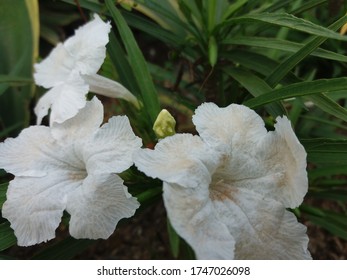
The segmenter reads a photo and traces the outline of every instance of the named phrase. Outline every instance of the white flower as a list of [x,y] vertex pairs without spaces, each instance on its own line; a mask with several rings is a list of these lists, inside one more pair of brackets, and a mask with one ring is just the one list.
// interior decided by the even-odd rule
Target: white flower
[[71,215],[69,231],[73,237],[94,239],[101,238],[107,239],[113,232],[120,219],[130,217],[134,214],[139,205],[136,199],[129,194],[121,179],[117,174],[129,168],[132,164],[132,153],[141,147],[141,140],[133,134],[128,119],[124,116],[112,117],[107,123],[99,127],[103,119],[103,108],[101,102],[95,97],[74,117],[61,124],[55,123],[51,128],[43,126],[32,126],[23,130],[17,138],[10,138],[0,144],[0,167],[15,175],[15,179],[10,182],[7,194],[7,199],[2,208],[2,216],[9,220],[20,245],[27,246],[49,240],[55,237],[55,231],[61,220],[64,209]]
[[111,26],[109,22],[104,23],[96,13],[93,20],[76,30],[75,35],[66,40],[64,43],[59,43],[51,52],[48,57],[41,62],[34,65],[35,70],[34,77],[36,84],[44,87],[50,89],[46,94],[42,96],[35,108],[35,113],[37,116],[37,124],[41,123],[43,117],[47,115],[50,108],[51,110],[50,123],[56,122],[61,123],[70,118],[76,115],[79,110],[84,107],[86,103],[86,99],[85,95],[90,91],[110,97],[121,98],[133,103],[138,106],[138,100],[124,87],[119,83],[96,74],[105,59],[106,53],[106,45],[108,42],[108,33],[110,32]]
[[305,226],[297,222],[295,215],[285,209],[300,206],[308,187],[306,168],[306,152],[295,135],[287,118],[277,118],[274,131],[269,132],[265,129],[263,121],[255,112],[244,106],[234,104],[222,109],[211,103],[205,103],[196,110],[193,121],[200,135],[179,134],[163,139],[156,145],[155,150],[143,149],[134,155],[135,165],[149,176],[163,180],[163,194],[165,205],[170,220],[175,230],[192,246],[198,259],[311,259],[310,254],[307,249],[308,239]]

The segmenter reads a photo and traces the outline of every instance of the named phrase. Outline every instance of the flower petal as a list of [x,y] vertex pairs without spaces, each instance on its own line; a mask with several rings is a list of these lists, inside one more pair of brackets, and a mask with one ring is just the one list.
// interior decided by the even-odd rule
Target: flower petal
[[258,146],[258,154],[262,159],[263,167],[267,174],[275,174],[277,183],[275,188],[268,187],[268,190],[275,199],[282,202],[286,207],[294,208],[298,206],[302,203],[304,197],[308,190],[308,181],[306,169],[306,153],[304,148],[298,140],[292,128],[289,120],[285,117],[281,118],[279,116],[276,120],[275,131],[269,132],[268,134]]
[[47,241],[55,237],[55,231],[61,220],[66,204],[66,193],[77,187],[79,183],[78,181],[70,181],[67,173],[59,172],[52,172],[47,176],[39,178],[17,177],[10,183],[7,193],[7,199],[3,205],[2,212],[3,217],[9,220],[18,240],[18,245],[23,246],[28,246]]
[[84,155],[84,159],[88,173],[117,173],[122,172],[128,168],[133,164],[132,155],[136,149],[140,149],[142,142],[133,132],[128,119],[126,116],[116,116],[109,119],[108,123],[104,124],[90,140],[90,144]]
[[108,21],[107,23],[103,22],[97,14],[94,14],[94,19],[91,21],[80,27],[75,31],[75,35],[71,37],[64,42],[64,46],[69,54],[74,58],[75,62],[75,69],[81,74],[94,74],[98,71],[102,64],[106,56],[106,47],[105,47],[109,40],[108,35],[111,29],[111,25]]
[[34,65],[35,72],[34,75],[35,83],[46,88],[50,88],[61,84],[68,80],[70,74],[74,67],[74,59],[66,50],[63,44],[59,43],[44,60]]
[[311,257],[307,249],[308,239],[306,232],[306,227],[299,223],[291,212],[287,211],[281,203],[277,201],[263,196],[254,191],[248,189],[225,185],[214,186],[211,191],[211,198],[214,205],[214,209],[218,212],[218,216],[221,222],[226,225],[236,241],[235,254],[235,259],[310,259]]
[[211,182],[210,170],[215,168],[219,158],[218,154],[213,154],[198,136],[193,136],[189,134],[176,134],[176,135],[164,138],[156,145],[155,150],[145,149],[138,151],[134,156],[134,160],[135,164],[141,171],[154,178],[158,178],[169,183],[175,183],[185,187],[194,188],[202,184],[207,185]]
[[91,92],[103,95],[108,97],[115,98],[120,98],[132,103],[138,108],[140,108],[140,104],[136,97],[127,89],[124,86],[117,82],[102,76],[95,74],[93,75],[82,75],[82,77],[86,82],[89,86]]
[[41,126],[31,126],[21,132],[17,138],[8,138],[2,143],[0,143],[0,167],[17,176],[45,176],[51,170],[59,166],[59,161],[56,161],[55,151],[55,144],[54,140],[51,136],[49,128]]
[[48,112],[48,108],[51,108],[50,123],[51,125],[55,122],[61,123],[71,118],[76,115],[79,110],[85,106],[86,102],[85,96],[88,92],[89,88],[84,82],[81,78],[76,77],[65,83],[57,86],[48,91],[38,102],[34,110],[38,118],[37,123],[41,123],[42,119]]
[[232,104],[224,108],[220,108],[213,103],[204,103],[197,108],[193,117],[193,121],[201,137],[205,142],[214,147],[225,151],[230,149],[231,143],[234,149],[247,149],[247,147],[251,147],[267,134],[263,120],[254,111],[243,105]]
[[51,132],[53,136],[56,140],[61,141],[73,142],[77,140],[83,140],[93,135],[99,128],[102,122],[104,117],[103,110],[103,106],[101,102],[95,97],[91,101],[87,101],[85,107],[79,110],[79,112],[73,117],[67,120],[62,123],[53,123],[51,128]]
[[139,205],[136,198],[132,197],[127,191],[120,177],[116,175],[106,174],[100,174],[98,175],[88,176],[85,180],[81,188],[76,189],[76,191],[70,194],[68,198],[67,210],[71,215],[70,225],[69,229],[72,236],[76,238],[83,238],[96,239],[100,238],[107,239],[114,231],[119,220],[133,216]]
[[235,242],[233,237],[224,224],[219,221],[218,214],[214,209],[208,193],[208,186],[204,186],[197,188],[183,188],[177,185],[173,184],[164,183],[163,196],[167,212],[171,223],[178,234],[187,241],[190,246],[194,249],[197,259],[233,259]]

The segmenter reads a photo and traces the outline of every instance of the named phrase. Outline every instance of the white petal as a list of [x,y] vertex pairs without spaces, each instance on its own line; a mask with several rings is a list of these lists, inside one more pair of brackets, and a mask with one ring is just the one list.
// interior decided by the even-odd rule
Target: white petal
[[194,249],[197,259],[233,259],[235,242],[233,237],[230,233],[227,228],[219,219],[218,214],[213,207],[211,200],[209,199],[208,186],[203,186],[199,188],[183,188],[177,185],[164,183],[163,196],[167,212],[171,223],[178,234],[187,241],[190,246]]
[[86,95],[89,89],[88,85],[85,84],[83,80],[79,78],[80,79],[73,79],[66,83],[57,86],[48,91],[39,101],[34,110],[38,118],[37,123],[41,122],[43,117],[48,114],[48,108],[51,108],[50,123],[51,125],[55,122],[61,123],[71,118],[77,114],[79,110],[85,106],[86,102]]
[[3,217],[9,220],[18,240],[18,245],[23,246],[28,246],[47,241],[55,237],[55,231],[59,224],[66,205],[66,193],[73,190],[81,183],[77,181],[69,181],[69,173],[57,172],[53,172],[45,177],[37,178],[21,177],[17,177],[10,183],[7,194],[7,199],[3,205],[2,212]]
[[82,77],[86,82],[89,86],[91,92],[103,95],[108,97],[115,98],[120,98],[132,103],[137,107],[139,108],[140,104],[136,97],[128,90],[122,85],[121,84],[117,82],[102,76],[95,74],[93,75],[82,75]]
[[267,132],[264,126],[264,122],[254,111],[243,105],[232,104],[224,108],[220,108],[213,103],[204,103],[197,108],[193,117],[193,121],[202,139],[207,143],[216,148],[221,149],[224,151],[230,149],[231,143],[235,149],[248,149],[245,147],[251,147],[267,134]]
[[64,46],[71,56],[75,59],[76,63],[75,68],[77,70],[82,74],[94,74],[98,71],[102,64],[105,58],[106,54],[106,47],[105,47],[109,40],[108,35],[111,29],[111,26],[109,22],[106,23],[101,20],[99,16],[95,14],[93,20],[82,26],[75,31],[75,35],[71,37],[64,42]]
[[70,74],[74,67],[75,62],[73,57],[68,53],[63,45],[60,42],[43,61],[34,65],[35,71],[34,75],[35,83],[42,86],[46,88],[50,88],[58,85],[65,82],[69,77]]
[[287,207],[294,208],[298,206],[302,203],[304,197],[308,190],[308,181],[306,169],[306,154],[305,150],[296,137],[289,121],[286,117],[280,118],[279,116],[275,125],[275,131],[269,133],[258,146],[259,148],[258,154],[262,159],[263,167],[267,174],[274,174],[277,178],[276,188],[268,188],[274,198],[282,202]]
[[236,241],[235,254],[235,259],[310,259],[311,257],[307,249],[308,239],[306,232],[306,227],[298,223],[294,215],[286,210],[283,205],[275,200],[264,197],[253,191],[246,189],[238,188],[224,184],[211,188],[211,198],[220,220],[226,225]]
[[79,112],[73,117],[67,120],[62,123],[53,123],[51,131],[53,137],[59,141],[69,141],[84,140],[84,138],[89,137],[98,130],[102,122],[104,117],[103,110],[103,106],[101,102],[95,97],[91,101],[87,101],[85,107],[79,110]]
[[88,172],[89,173],[100,172],[107,173],[122,172],[128,168],[133,164],[132,155],[135,151],[141,147],[142,143],[141,139],[136,136],[133,132],[128,119],[126,116],[116,116],[109,119],[108,123],[104,124],[97,132],[91,140],[90,144],[85,152],[84,159]]
[[17,176],[43,176],[56,167],[60,163],[55,160],[55,152],[56,152],[54,139],[52,138],[48,127],[38,126],[31,126],[21,132],[17,138],[8,138],[2,143],[0,143],[0,167]]
[[136,199],[132,197],[126,190],[122,180],[116,175],[101,174],[96,176],[88,176],[85,180],[82,187],[69,195],[67,210],[71,215],[70,225],[69,229],[72,236],[76,238],[83,238],[96,239],[101,238],[106,239],[113,233],[119,220],[133,216],[139,205]]
[[219,155],[211,152],[198,136],[193,136],[189,134],[177,134],[173,136],[164,138],[156,145],[155,150],[145,149],[138,151],[134,156],[135,165],[143,172],[147,175],[171,183],[175,183],[185,187],[189,187],[193,188],[203,184],[205,185],[209,184],[211,180],[210,171],[214,169],[219,158]]
[[58,92],[53,88],[45,93],[38,101],[34,109],[35,115],[36,113],[37,119],[36,124],[39,125],[41,124],[43,118],[47,115],[48,115],[49,109],[51,108],[54,101],[57,97],[57,93],[59,99],[59,90]]

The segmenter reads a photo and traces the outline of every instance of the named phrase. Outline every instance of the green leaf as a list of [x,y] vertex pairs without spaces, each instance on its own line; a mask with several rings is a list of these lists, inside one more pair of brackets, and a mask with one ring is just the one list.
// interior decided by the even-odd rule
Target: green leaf
[[148,67],[142,53],[141,52],[131,31],[121,14],[115,6],[113,0],[106,0],[105,2],[108,9],[112,17],[115,22],[127,52],[129,61],[140,89],[144,105],[147,111],[150,118],[152,124],[154,123],[157,116],[160,111],[159,98],[158,100],[157,92],[149,72]]
[[306,205],[301,205],[299,209],[305,212],[310,221],[319,226],[327,230],[334,235],[347,240],[347,220],[345,214],[336,213],[322,209]]
[[10,228],[10,224],[9,222],[5,222],[0,224],[0,251],[2,251],[16,244],[17,240],[12,229]]
[[67,238],[58,242],[50,247],[43,250],[33,256],[32,259],[41,260],[66,260],[71,259],[85,250],[91,245],[97,241],[93,240],[79,239],[77,240],[71,237]]
[[112,31],[109,35],[110,42],[109,40],[108,48],[109,54],[113,64],[115,67],[120,79],[121,83],[128,89],[137,97],[140,92],[138,85],[134,81],[136,80],[134,74],[132,70],[129,62],[126,58],[126,54]]
[[[33,64],[38,52],[39,27],[38,4],[37,0],[16,1],[4,0],[0,2],[0,24],[1,28],[0,43],[0,74],[4,80],[9,77],[13,80],[21,80],[25,79],[25,85],[20,86],[16,86],[5,84],[0,84],[0,123],[6,128],[18,123],[24,124],[23,127],[29,123],[29,104],[34,92],[34,85],[26,83],[32,79]],[[19,133],[20,128],[13,132],[13,134]]]
[[[310,197],[319,198],[324,200],[328,199],[336,201],[340,201],[344,203],[347,203],[347,191],[345,190],[334,190],[328,189],[330,190],[318,191],[310,191]],[[346,166],[345,167],[346,169]],[[347,221],[347,218],[346,219]]]
[[[242,86],[246,88],[252,95],[256,97],[262,95],[263,93],[271,91],[271,87],[268,86],[264,80],[260,79],[260,78],[249,71],[244,70],[239,68],[225,68],[225,72],[239,82]],[[281,104],[277,102],[269,105],[267,107],[268,112],[274,117],[279,116],[286,115],[286,111]]]
[[3,204],[6,200],[6,195],[7,191],[8,183],[2,183],[4,184],[0,184],[0,209],[1,209]]
[[319,138],[317,139],[302,139],[301,142],[305,148],[307,152],[307,158],[308,162],[310,162],[324,166],[329,165],[333,166],[334,165],[340,166],[347,165],[347,140],[345,139],[340,140],[332,139],[325,139]]
[[308,174],[310,181],[314,181],[318,179],[321,180],[322,177],[329,177],[334,175],[338,175],[345,174],[347,169],[347,165],[342,165],[338,166],[329,166],[321,167],[309,170]]
[[172,226],[168,218],[167,221],[167,228],[169,239],[171,251],[172,255],[177,259],[179,254],[180,244],[180,237],[176,232]]
[[330,1],[328,0],[312,0],[310,1],[306,1],[300,5],[301,6],[296,9],[289,12],[292,14],[296,14],[294,15],[300,14],[304,12],[319,6],[328,2]]
[[[269,75],[279,64],[278,62],[265,56],[261,54],[243,50],[235,50],[232,52],[224,53],[220,55],[230,60],[235,63],[241,64],[241,65],[262,75],[265,76]],[[294,74],[290,73],[286,76],[285,76],[281,82],[284,84],[288,84],[295,83],[300,81]]]
[[222,18],[222,22],[226,20],[231,16],[244,5],[249,1],[247,0],[238,0],[231,3],[230,3],[228,7],[225,11]]
[[[293,53],[298,51],[305,46],[305,44],[293,42],[291,41],[273,38],[259,37],[238,36],[238,37],[229,38],[221,42],[224,44],[241,45],[271,49],[285,51]],[[310,54],[313,56],[343,62],[347,62],[347,56],[329,51],[327,50],[318,48]]]
[[347,78],[335,78],[333,79],[324,79],[306,82],[301,82],[282,87],[282,88],[271,91],[260,96],[246,101],[243,104],[251,108],[255,108],[272,102],[294,97],[311,95],[323,93],[328,94],[335,91],[347,89]]
[[[298,51],[289,57],[282,63],[275,68],[271,74],[267,77],[266,81],[271,87],[275,87],[296,65],[320,46],[324,42],[326,41],[327,37],[323,35],[323,37],[315,37],[311,39],[307,44]],[[336,30],[346,23],[347,19],[347,16],[344,16],[331,25],[330,25],[328,30],[336,34],[338,34],[330,30]]]
[[[314,35],[338,40],[347,41],[347,36],[343,36],[333,31],[323,27],[315,24],[307,20],[293,16],[293,15],[285,13],[263,13],[259,14],[247,14],[247,15],[230,19],[229,22],[234,24],[237,23],[243,23],[247,24],[257,22],[259,22],[271,24],[289,28],[295,30],[301,31],[310,34]],[[344,17],[344,22],[347,22],[347,17]]]
[[0,83],[10,83],[14,85],[22,85],[29,84],[33,83],[33,79],[25,77],[14,76],[6,75],[0,75]]
[[324,94],[316,94],[318,95],[313,95],[308,98],[309,99],[318,107],[325,112],[326,112],[346,122],[347,122],[347,110],[343,107],[330,98]]

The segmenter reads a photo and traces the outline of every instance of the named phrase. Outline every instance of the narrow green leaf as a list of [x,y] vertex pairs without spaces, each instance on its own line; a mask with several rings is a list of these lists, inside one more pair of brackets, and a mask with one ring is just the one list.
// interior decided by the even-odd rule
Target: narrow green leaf
[[221,22],[222,20],[222,22],[226,20],[231,16],[244,5],[249,1],[247,0],[237,0],[236,2],[229,4],[228,8],[226,10],[223,15]]
[[[347,191],[345,190],[329,190],[331,189],[324,191],[315,191],[317,192],[311,191],[310,193],[310,197],[318,198],[326,200],[327,199],[336,201],[340,201],[344,203],[347,203]],[[345,218],[346,219],[347,221],[347,218]]]
[[162,195],[162,189],[160,186],[159,188],[157,187],[153,188],[153,187],[141,193],[136,196],[138,200],[141,205],[159,197]]
[[8,183],[2,183],[4,184],[0,184],[0,209],[1,209],[3,204],[6,200],[6,195],[7,191]]
[[132,70],[129,62],[126,57],[126,54],[112,31],[109,35],[110,40],[108,46],[107,44],[109,54],[112,62],[115,67],[120,79],[121,83],[128,89],[137,97],[140,92],[138,85],[134,81],[136,80],[134,74]]
[[[255,22],[259,22],[271,24],[289,28],[295,30],[301,31],[310,34],[327,38],[335,39],[345,41],[347,41],[347,36],[343,36],[338,33],[331,30],[315,24],[307,20],[293,16],[293,15],[285,13],[263,13],[259,14],[247,14],[247,15],[230,19],[229,22],[234,23],[232,24],[239,23],[246,23],[246,24]],[[346,23],[347,17],[344,17],[344,20]]]
[[6,75],[1,75],[0,73],[0,83],[9,83],[18,85],[29,84],[33,83],[33,79],[25,77],[14,76]]
[[10,224],[9,222],[5,222],[0,224],[0,251],[2,251],[16,244],[17,240],[12,229],[11,230]]
[[324,111],[346,122],[347,122],[347,110],[343,107],[324,94],[316,94],[318,95],[313,95],[308,98],[309,99],[318,107]]
[[281,10],[290,4],[293,3],[293,0],[279,0],[264,9],[263,12],[275,12],[279,10]]
[[333,79],[324,79],[306,82],[301,82],[282,87],[282,88],[271,91],[262,95],[246,101],[244,104],[245,105],[251,108],[255,108],[272,102],[294,97],[311,95],[316,94],[323,93],[328,94],[335,91],[347,89],[347,78],[337,78]]
[[[298,51],[305,46],[304,44],[280,39],[273,38],[257,37],[239,36],[237,37],[229,38],[223,41],[222,44],[242,45],[255,47],[259,47],[278,50],[285,51],[293,53]],[[347,56],[329,51],[327,50],[318,48],[310,54],[313,56],[343,62],[347,62]]]
[[[225,70],[227,74],[231,76],[232,78],[236,80],[250,92],[254,97],[261,96],[263,93],[271,91],[271,87],[268,86],[265,81],[261,79],[257,76],[252,73],[252,72],[244,70],[240,68],[226,68]],[[282,105],[278,102],[269,105],[266,107],[268,112],[274,117],[279,116],[286,115],[286,111]]]
[[32,259],[41,260],[67,260],[71,259],[85,250],[91,245],[97,241],[93,240],[79,239],[77,240],[71,237],[67,238],[58,242],[50,247],[43,250],[33,256]]
[[167,228],[169,239],[171,251],[172,255],[177,259],[179,254],[180,244],[180,237],[176,232],[172,226],[168,218],[167,221]]
[[134,13],[123,11],[122,10],[122,14],[126,20],[129,25],[130,26],[137,29],[142,31],[158,39],[163,42],[170,44],[171,46],[178,47],[184,44],[185,40],[185,36],[178,36],[178,34],[174,34],[166,30],[154,23],[154,22],[147,19]]
[[302,139],[301,142],[305,148],[307,152],[307,158],[308,162],[315,163],[324,166],[330,165],[331,166],[335,165],[340,166],[347,165],[347,140],[345,139],[338,140],[334,139],[325,139],[319,138],[317,139]]
[[[273,72],[267,77],[266,81],[271,87],[275,87],[296,65],[320,46],[324,42],[327,40],[327,35],[322,37],[315,37],[311,39],[308,43],[298,51],[286,59],[286,60],[273,70]],[[331,30],[336,30],[346,23],[347,19],[347,16],[344,16],[331,25],[330,25],[328,30],[336,34],[338,34]]]
[[143,101],[145,108],[147,111],[150,118],[152,124],[153,124],[160,110],[159,100],[157,94],[157,92],[149,72],[148,67],[142,53],[141,52],[131,31],[121,14],[115,6],[113,0],[106,0],[105,2],[108,9],[112,17],[115,22],[119,32],[128,54],[128,58],[133,71],[137,82],[140,88]]
[[340,166],[328,166],[317,168],[310,170],[309,170],[308,174],[310,181],[313,181],[319,179],[319,180],[323,177],[330,177],[334,175],[338,175],[345,174],[347,169],[347,165],[342,165]]
[[295,15],[300,14],[307,11],[319,6],[328,2],[330,0],[312,0],[310,1],[306,1],[300,5],[297,9],[290,11],[290,13]]
[[[32,77],[33,64],[38,52],[38,27],[39,23],[38,8],[38,0],[26,1],[15,1],[5,0],[1,1],[0,16],[1,35],[0,42],[0,74],[4,80],[11,76],[15,81],[16,77],[21,80],[24,78],[27,83]],[[29,122],[29,104],[34,92],[34,86],[30,82],[20,87],[9,85],[4,83],[0,85],[0,121],[5,128],[18,123],[23,123],[25,127]],[[13,134],[19,133],[20,128],[13,132]]]
[[214,67],[217,61],[218,57],[218,46],[214,37],[215,36],[211,36],[209,40],[208,49],[208,53],[209,61],[211,66]]
[[346,226],[344,225],[339,225],[339,224],[335,222],[330,220],[331,219],[318,217],[312,215],[308,215],[310,221],[319,226],[327,230],[334,235],[335,235],[346,240],[347,240],[347,233]]
[[[103,5],[100,4],[95,1],[83,0],[78,0],[79,5],[84,8],[90,11],[97,12],[95,13],[100,13],[104,10]],[[76,0],[61,0],[64,2],[71,4],[76,5]]]
[[[245,67],[258,73],[264,76],[269,75],[279,64],[278,62],[265,56],[261,54],[243,50],[234,50],[233,52],[223,53],[221,56],[226,58]],[[296,83],[300,80],[292,73],[287,74],[280,83],[287,84]]]

